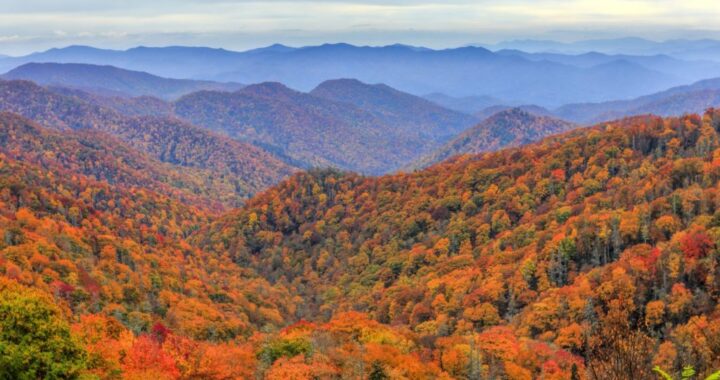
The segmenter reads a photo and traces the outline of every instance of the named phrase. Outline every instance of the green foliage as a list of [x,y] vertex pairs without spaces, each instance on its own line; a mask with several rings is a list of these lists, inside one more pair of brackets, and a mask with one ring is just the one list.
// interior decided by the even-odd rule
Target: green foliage
[[298,355],[309,355],[312,351],[312,345],[310,341],[304,338],[286,339],[279,339],[273,340],[265,344],[258,353],[258,358],[269,365],[273,363],[278,359],[282,357],[292,358]]
[[0,292],[0,378],[5,379],[31,380],[38,379],[74,379],[79,377],[86,364],[86,353],[73,336],[59,309],[53,304],[51,299],[36,290],[29,289],[19,285],[8,283]]
[[[688,380],[692,378],[697,374],[693,366],[684,366],[681,372],[681,380]],[[654,366],[653,371],[655,372],[661,377],[665,380],[674,380],[671,375],[670,375],[658,366]],[[704,380],[720,380],[720,371],[717,371],[704,378]]]

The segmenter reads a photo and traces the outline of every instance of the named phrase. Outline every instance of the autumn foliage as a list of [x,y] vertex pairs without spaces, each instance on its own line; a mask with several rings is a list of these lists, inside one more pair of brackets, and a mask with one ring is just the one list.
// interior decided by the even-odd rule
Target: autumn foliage
[[[171,167],[160,166],[151,155],[129,155],[131,148],[106,135],[95,142],[85,132],[54,134],[16,115],[0,115],[0,299],[0,326],[13,325],[15,312],[52,339],[53,360],[35,362],[37,371],[62,371],[69,377],[91,376],[103,379],[465,379],[488,378],[529,379],[605,379],[650,378],[655,364],[676,376],[688,365],[704,377],[720,367],[720,164],[720,112],[711,110],[704,115],[675,118],[638,117],[554,136],[529,146],[478,155],[461,156],[419,172],[371,178],[329,170],[302,172],[250,200],[243,208],[222,213],[209,194],[192,192],[193,182]],[[20,340],[0,327],[0,351],[12,343],[20,353],[30,353],[42,338]]]

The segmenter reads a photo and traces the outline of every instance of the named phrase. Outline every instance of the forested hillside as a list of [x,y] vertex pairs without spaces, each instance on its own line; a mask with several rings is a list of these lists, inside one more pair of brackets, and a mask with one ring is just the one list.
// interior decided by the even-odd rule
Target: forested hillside
[[128,116],[112,109],[88,102],[77,96],[52,91],[27,81],[0,81],[0,111],[10,111],[27,117],[50,129],[65,131],[81,129],[97,130],[117,137],[132,146],[163,162],[188,169],[188,173],[197,173],[197,180],[205,182],[205,187],[212,190],[216,199],[227,205],[237,206],[249,196],[276,183],[295,169],[262,149],[208,131],[172,117],[156,116]]
[[[247,141],[284,156],[291,162],[306,168],[315,167],[334,167],[371,174],[381,174],[398,168],[418,158],[423,152],[427,152],[438,146],[438,141],[426,124],[410,129],[407,123],[397,123],[397,115],[392,122],[383,115],[357,107],[352,103],[335,101],[290,89],[279,83],[260,83],[233,93],[210,91],[202,91],[187,95],[175,102],[174,107],[176,115],[197,125],[222,133],[239,140]],[[432,122],[432,129],[438,129],[442,123]],[[459,119],[471,122],[472,118],[466,116]],[[462,116],[451,111],[443,110],[447,114]],[[454,128],[460,128],[456,123]]]
[[[227,341],[239,336],[249,336],[263,326],[285,324],[283,316],[293,313],[289,295],[231,262],[228,255],[207,254],[189,244],[185,238],[208,222],[212,214],[203,202],[196,202],[179,183],[185,176],[156,162],[154,168],[150,159],[131,155],[123,144],[90,132],[69,135],[45,131],[23,118],[0,113],[0,274],[0,342],[0,373],[6,378],[61,378],[76,378],[81,373],[97,375],[101,378],[176,378],[180,375],[205,377],[203,364],[192,363],[193,375],[185,373],[180,358],[209,361],[217,371],[240,366],[246,356],[240,347],[202,343]],[[166,337],[171,329],[176,334],[171,341],[176,345],[174,359],[168,351],[160,351],[157,338],[133,335],[150,332]],[[242,378],[247,368],[233,370],[233,378]],[[215,361],[222,361],[224,367],[218,370]]]
[[[653,364],[677,373],[688,364],[704,375],[720,367],[718,240],[720,232],[718,193],[720,112],[711,110],[703,116],[664,119],[653,117],[629,119],[544,140],[535,145],[476,156],[467,156],[411,174],[370,178],[332,172],[303,173],[252,200],[247,206],[195,234],[194,241],[219,253],[228,252],[236,262],[304,299],[295,316],[320,321],[343,312],[358,311],[383,324],[408,327],[427,351],[424,361],[434,363],[453,378],[467,378],[478,372],[486,377],[531,378],[582,378],[589,374],[605,379],[650,378]],[[293,360],[309,364],[317,357],[306,355]]]

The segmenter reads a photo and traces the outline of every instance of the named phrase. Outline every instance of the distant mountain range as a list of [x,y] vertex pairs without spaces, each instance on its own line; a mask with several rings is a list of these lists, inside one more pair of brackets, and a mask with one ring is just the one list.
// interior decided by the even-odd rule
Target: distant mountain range
[[553,110],[552,114],[565,119],[588,124],[612,120],[628,116],[647,114],[653,114],[661,116],[678,116],[689,113],[702,113],[708,108],[720,106],[720,78],[716,78],[699,81],[690,85],[674,87],[667,90],[629,100],[623,100],[598,103],[589,103],[569,104]]
[[434,50],[401,45],[378,47],[363,47],[344,44],[325,45],[295,48],[278,45],[242,52],[194,47],[135,48],[123,51],[99,49],[81,46],[54,49],[21,57],[0,58],[0,71],[9,70],[30,62],[88,63],[141,71],[165,77],[248,83],[275,81],[301,91],[309,91],[326,80],[341,78],[354,78],[366,83],[383,83],[403,91],[415,94],[441,93],[454,97],[485,96],[527,104],[555,107],[571,102],[596,102],[640,96],[692,81],[720,75],[720,65],[706,62],[693,62],[665,57],[608,56],[591,59],[560,57],[551,60],[538,56],[505,52],[495,52],[479,47]]
[[126,70],[110,66],[70,63],[28,63],[16,68],[1,76],[0,78],[11,80],[16,79],[30,80],[39,84],[76,88],[113,95],[138,96],[152,96],[167,99],[174,99],[186,94],[201,90],[211,90],[232,91],[240,89],[242,85],[235,83],[219,83],[215,82],[164,78],[142,72]]
[[545,116],[552,116],[582,124],[592,124],[637,115],[653,114],[666,117],[671,116],[679,116],[690,113],[702,113],[707,109],[713,107],[720,107],[720,78],[712,78],[699,81],[688,85],[678,86],[658,92],[631,99],[592,103],[571,103],[555,108],[547,108],[536,105],[523,105],[516,102],[505,102],[499,101],[494,105],[486,106],[491,101],[474,101],[475,98],[455,98],[435,94],[431,98],[453,109],[462,108],[473,113],[475,117],[482,120],[504,110],[515,108],[519,108],[536,115]]
[[507,56],[521,57],[536,62],[551,62],[585,68],[590,68],[605,65],[617,65],[624,64],[630,67],[639,66],[659,72],[669,74],[684,81],[691,82],[703,78],[711,77],[720,75],[720,63],[706,60],[691,61],[675,58],[666,54],[644,55],[614,54],[606,54],[595,52],[591,52],[580,54],[538,53],[528,53],[518,50],[499,50],[496,54]]
[[432,94],[425,95],[424,98],[437,104],[444,106],[444,107],[468,114],[474,114],[481,110],[494,106],[502,104],[510,104],[515,103],[489,96],[475,96],[455,97],[440,93],[430,93]]
[[595,52],[611,54],[653,55],[662,54],[685,60],[720,60],[720,41],[711,39],[679,39],[663,41],[654,41],[646,39],[633,37],[626,38],[582,40],[568,43],[549,40],[535,40],[531,39],[506,41],[496,44],[476,44],[493,50],[514,49],[533,53],[542,52],[549,52],[565,54],[581,54],[589,52]]

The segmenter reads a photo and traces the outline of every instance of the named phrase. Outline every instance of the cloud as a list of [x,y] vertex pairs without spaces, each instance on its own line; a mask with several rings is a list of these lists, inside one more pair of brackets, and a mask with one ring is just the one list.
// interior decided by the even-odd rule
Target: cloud
[[[579,30],[577,36],[571,33],[561,36],[568,40],[576,39],[590,33],[617,35],[632,33],[652,38],[670,37],[697,29],[699,25],[720,30],[720,9],[714,1],[700,0],[545,0],[321,0],[199,0],[5,0],[0,18],[0,35],[17,36],[33,44],[26,44],[25,50],[52,44],[89,43],[98,44],[127,44],[149,41],[159,44],[191,42],[232,48],[245,47],[252,42],[275,38],[276,42],[299,41],[336,41],[340,38],[349,38],[356,42],[401,42],[425,45],[438,44],[459,44],[482,41],[491,41],[511,37],[534,37],[550,34],[556,30]],[[1,41],[0,48],[22,49],[21,42]]]

